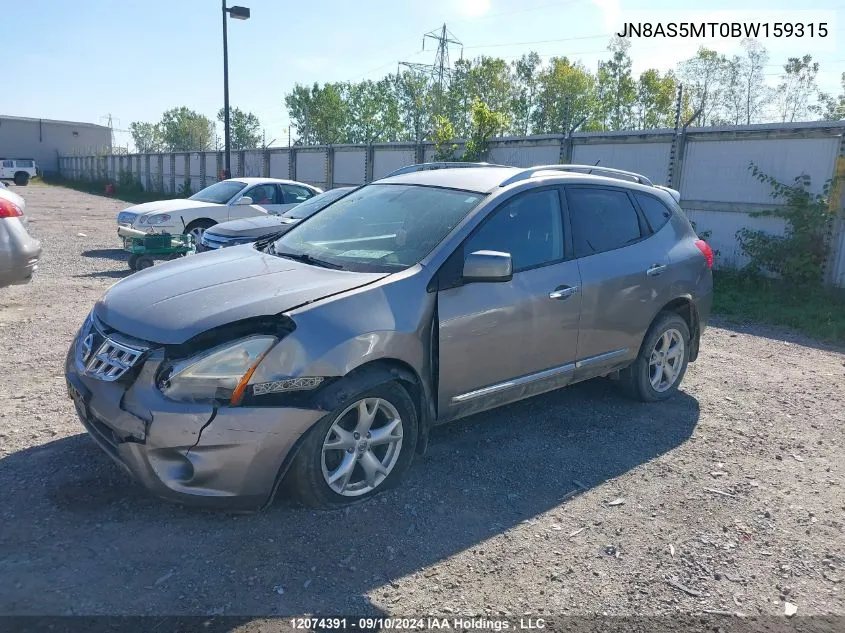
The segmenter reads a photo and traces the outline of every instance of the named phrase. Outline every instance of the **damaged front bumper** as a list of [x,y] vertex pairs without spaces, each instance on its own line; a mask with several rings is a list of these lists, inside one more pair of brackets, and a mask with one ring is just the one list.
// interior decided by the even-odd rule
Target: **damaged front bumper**
[[164,354],[156,349],[142,360],[142,366],[124,380],[109,382],[87,375],[81,363],[76,340],[67,354],[65,369],[68,390],[81,421],[93,439],[110,457],[154,494],[181,503],[242,510],[258,509],[269,502],[300,438],[326,412],[310,409],[254,407],[215,407],[211,405],[175,402],[164,397],[155,385],[156,372]]

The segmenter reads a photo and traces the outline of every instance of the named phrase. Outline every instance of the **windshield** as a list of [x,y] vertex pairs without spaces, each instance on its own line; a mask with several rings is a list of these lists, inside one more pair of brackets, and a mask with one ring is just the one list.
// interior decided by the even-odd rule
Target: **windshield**
[[244,182],[227,180],[216,183],[201,190],[188,199],[209,203],[225,204],[234,196],[246,186]]
[[332,190],[319,194],[308,200],[299,204],[285,214],[284,217],[300,220],[309,217],[324,208],[329,204],[353,189],[344,187]]
[[414,265],[429,253],[467,214],[483,198],[483,194],[416,185],[383,185],[366,186],[345,196],[306,221],[297,225],[269,248],[271,253],[303,259],[311,263],[361,272],[394,272]]

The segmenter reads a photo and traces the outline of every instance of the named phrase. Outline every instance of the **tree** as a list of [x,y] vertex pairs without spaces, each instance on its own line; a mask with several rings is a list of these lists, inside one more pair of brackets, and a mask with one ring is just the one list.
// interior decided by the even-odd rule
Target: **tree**
[[159,126],[161,130],[162,139],[164,147],[167,151],[203,151],[211,148],[214,131],[213,122],[207,117],[182,106],[164,112]]
[[538,73],[541,66],[541,60],[537,52],[531,52],[513,63],[514,87],[510,110],[512,119],[511,130],[515,135],[528,135],[531,130],[531,118],[536,105],[536,101],[538,86]]
[[139,153],[153,153],[162,151],[163,147],[163,142],[161,129],[159,124],[143,122],[132,122],[130,125],[130,130],[135,148],[135,151]]
[[784,67],[785,74],[778,87],[777,99],[778,113],[782,122],[793,122],[797,119],[805,119],[813,109],[810,105],[810,97],[817,93],[816,79],[819,69],[819,62],[812,62],[812,56],[808,54],[800,58],[796,57],[790,57]]
[[641,129],[670,128],[674,125],[675,102],[677,91],[677,83],[674,75],[670,70],[663,77],[657,69],[649,69],[641,74],[637,83],[637,93],[635,109],[635,126]]
[[433,118],[433,128],[431,138],[434,144],[434,153],[433,157],[435,161],[447,161],[456,160],[454,155],[457,150],[458,146],[453,142],[456,136],[454,127],[448,117],[441,115],[435,115]]
[[532,122],[535,133],[567,133],[573,125],[583,118],[587,119],[586,129],[596,129],[598,126],[594,117],[595,107],[595,78],[579,63],[572,63],[565,57],[551,59],[548,66],[539,73],[538,80],[537,107],[532,114]]
[[819,105],[821,109],[822,118],[825,120],[838,120],[845,119],[845,73],[842,73],[840,81],[841,81],[842,93],[837,97],[824,93],[819,93]]
[[471,112],[473,103],[478,99],[493,111],[501,113],[509,113],[514,91],[514,85],[510,67],[504,60],[485,56],[471,60],[460,60],[456,64],[456,77],[450,85],[449,101],[453,115],[452,120],[458,135],[462,137],[468,136],[473,125]]
[[[250,112],[245,112],[236,107],[234,108],[230,107],[230,121],[231,149],[236,150],[252,149],[259,146],[262,137],[259,132],[260,128],[260,123],[258,117]],[[217,120],[224,124],[225,112],[223,108],[218,111]]]
[[475,97],[471,106],[471,128],[469,133],[462,160],[467,161],[478,161],[487,158],[488,145],[491,138],[502,133],[509,124],[508,116],[501,112],[497,112],[479,98]]
[[690,105],[694,111],[700,109],[699,124],[703,126],[717,122],[724,105],[724,90],[723,81],[726,62],[725,57],[712,50],[700,47],[695,57],[684,61],[679,64],[679,74],[685,90],[690,99]]
[[401,134],[402,126],[400,115],[400,107],[395,88],[395,81],[390,77],[386,77],[376,82],[369,80],[354,84],[349,84],[346,89],[349,115],[348,122],[348,143],[371,143],[398,140]]
[[428,77],[420,72],[408,70],[395,76],[396,95],[400,106],[403,125],[403,139],[419,142],[425,138],[433,109],[433,95]]
[[723,104],[725,121],[732,125],[740,125],[745,118],[745,106],[746,98],[744,77],[743,79],[745,60],[735,54],[732,58],[725,60],[724,73],[722,80],[724,100]]
[[746,52],[746,58],[741,70],[745,103],[744,108],[745,123],[749,124],[763,120],[764,109],[771,98],[771,91],[765,84],[764,69],[769,57],[765,48],[754,39],[747,38],[741,43]]
[[348,106],[345,96],[345,85],[340,83],[327,83],[322,86],[315,82],[311,88],[296,84],[293,91],[284,98],[289,116],[299,136],[299,142],[306,144],[331,144],[348,142],[347,125],[349,117]]
[[630,47],[630,42],[627,38],[614,37],[607,49],[612,52],[611,59],[600,64],[596,85],[597,93],[598,116],[605,129],[618,130],[629,129],[633,123],[633,115],[637,97],[636,85],[631,73],[632,63],[627,51]]

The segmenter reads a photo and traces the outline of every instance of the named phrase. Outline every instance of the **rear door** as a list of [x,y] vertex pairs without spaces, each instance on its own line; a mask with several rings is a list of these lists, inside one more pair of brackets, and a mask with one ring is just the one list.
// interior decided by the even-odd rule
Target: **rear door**
[[582,378],[603,373],[606,369],[636,357],[643,337],[657,311],[668,302],[669,287],[667,283],[669,264],[669,249],[652,231],[638,207],[633,196],[627,189],[601,186],[566,186],[566,192],[574,252],[581,276],[582,290],[581,316],[578,341],[578,377]]
[[464,283],[457,279],[440,290],[438,298],[439,330],[439,413],[443,419],[459,417],[557,387],[569,382],[575,362],[581,297],[578,264],[569,257],[564,238],[560,190],[553,187],[517,195],[492,212],[455,253],[457,271],[467,255],[480,249],[511,253],[514,271],[512,281],[489,283]]
[[314,192],[307,188],[298,185],[290,184],[279,184],[278,186],[281,192],[281,201],[280,212],[283,213],[291,209],[300,203],[314,196]]

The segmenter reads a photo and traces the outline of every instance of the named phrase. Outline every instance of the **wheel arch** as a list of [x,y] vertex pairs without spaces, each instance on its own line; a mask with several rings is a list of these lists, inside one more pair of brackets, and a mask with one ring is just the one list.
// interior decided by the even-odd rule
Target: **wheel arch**
[[686,322],[690,332],[690,351],[689,362],[695,362],[699,352],[701,331],[698,311],[690,295],[684,295],[675,298],[664,305],[653,318],[649,328],[660,315],[665,312],[675,313],[682,317]]

